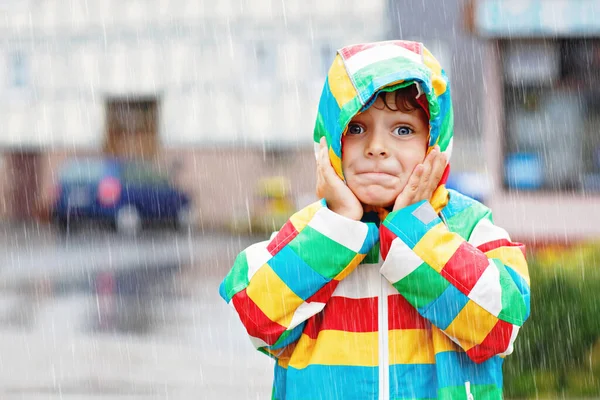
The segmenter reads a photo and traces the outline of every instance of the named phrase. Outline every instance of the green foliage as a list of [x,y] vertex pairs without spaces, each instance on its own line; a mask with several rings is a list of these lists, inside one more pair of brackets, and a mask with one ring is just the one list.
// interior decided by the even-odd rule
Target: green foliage
[[527,397],[556,393],[583,396],[600,394],[600,380],[594,377],[600,363],[597,352],[591,350],[600,337],[600,245],[588,244],[561,250],[546,249],[535,254],[529,258],[529,266],[531,277],[531,315],[522,330],[517,340],[514,353],[505,360],[505,394],[509,397]]

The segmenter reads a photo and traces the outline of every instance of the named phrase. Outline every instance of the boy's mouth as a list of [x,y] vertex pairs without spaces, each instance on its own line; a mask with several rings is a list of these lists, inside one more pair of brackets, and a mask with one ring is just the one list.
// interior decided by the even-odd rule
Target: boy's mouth
[[364,179],[376,181],[389,180],[398,177],[394,175],[386,172],[381,172],[369,171],[367,172],[358,173],[357,175]]

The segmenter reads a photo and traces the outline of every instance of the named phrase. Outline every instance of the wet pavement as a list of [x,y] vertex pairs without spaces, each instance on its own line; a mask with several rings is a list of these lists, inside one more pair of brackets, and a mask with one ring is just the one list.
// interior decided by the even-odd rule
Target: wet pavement
[[218,286],[239,250],[262,237],[239,237],[216,233],[183,233],[167,231],[151,231],[135,239],[121,237],[111,232],[85,231],[65,237],[47,229],[23,231],[5,228],[0,235],[0,399],[270,399],[272,364],[269,359],[253,349],[233,311],[218,296]]

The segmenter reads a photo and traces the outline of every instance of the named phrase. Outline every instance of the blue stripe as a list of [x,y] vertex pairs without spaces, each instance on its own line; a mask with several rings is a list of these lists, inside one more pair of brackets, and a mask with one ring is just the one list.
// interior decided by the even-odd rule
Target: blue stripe
[[371,249],[379,240],[379,229],[375,223],[367,223],[368,231],[367,235],[359,252],[361,254],[367,254]]
[[449,351],[436,354],[437,371],[438,371],[437,377],[440,388],[455,386],[464,386],[465,382],[469,381],[473,385],[495,385],[500,389],[502,386],[502,367],[503,359],[497,356],[491,358],[481,364],[477,364],[468,358],[465,352],[457,352]]
[[505,267],[512,279],[516,285],[524,300],[526,306],[526,310],[525,319],[529,318],[530,312],[530,289],[527,283],[518,273],[508,266],[505,265]]
[[225,280],[223,280],[220,285],[219,288],[219,293],[222,298],[228,303],[232,300],[228,297],[226,289]]
[[286,389],[286,400],[305,400],[309,399],[330,400],[356,400],[379,399],[379,373],[377,367],[341,366],[312,365],[300,370],[289,367],[287,371],[287,380],[295,383]]
[[426,200],[424,200],[391,213],[385,219],[384,224],[388,229],[408,245],[413,248],[429,230],[441,222],[441,219],[438,217],[434,219],[427,225],[422,222],[412,214],[417,208],[426,202]]
[[273,400],[282,400],[286,399],[286,378],[287,370],[279,365],[276,361],[274,371],[273,396]]
[[299,297],[306,300],[326,284],[329,280],[325,278],[315,271],[307,264],[288,246],[284,246],[280,251],[275,254],[268,262],[269,265],[287,286]]
[[471,198],[466,196],[452,189],[448,189],[450,200],[447,205],[443,208],[442,212],[446,219],[449,219],[455,215],[473,206],[476,202]]
[[331,140],[329,140],[330,145],[336,154],[341,157],[341,132],[338,123],[341,111],[334,96],[333,95],[330,90],[328,78],[327,78],[324,85],[319,104],[319,108],[318,111],[322,118],[324,126]]
[[436,364],[411,364],[403,365],[399,364],[390,366],[390,399],[435,399],[437,396],[437,389]]
[[461,292],[453,285],[449,285],[439,297],[430,305],[419,310],[419,311],[424,317],[428,319],[437,327],[443,330],[448,327],[468,302],[469,298]]

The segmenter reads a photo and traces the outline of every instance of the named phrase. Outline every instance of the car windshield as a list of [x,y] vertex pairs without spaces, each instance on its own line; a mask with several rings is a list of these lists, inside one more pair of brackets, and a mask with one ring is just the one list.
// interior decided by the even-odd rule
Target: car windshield
[[156,169],[153,165],[146,163],[129,163],[124,165],[122,172],[122,178],[125,183],[137,185],[160,186],[168,186],[169,182],[168,177],[156,170]]
[[61,181],[66,183],[98,181],[107,173],[108,167],[106,162],[99,160],[73,160],[64,165],[59,175]]

